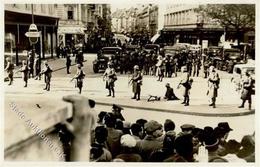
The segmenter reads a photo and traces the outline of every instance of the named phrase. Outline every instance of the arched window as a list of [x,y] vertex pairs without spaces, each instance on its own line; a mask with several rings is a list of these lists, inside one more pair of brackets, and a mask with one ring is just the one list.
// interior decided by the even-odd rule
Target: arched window
[[73,14],[74,10],[72,6],[68,6],[68,14],[67,12],[68,16],[68,19],[72,19],[73,21]]

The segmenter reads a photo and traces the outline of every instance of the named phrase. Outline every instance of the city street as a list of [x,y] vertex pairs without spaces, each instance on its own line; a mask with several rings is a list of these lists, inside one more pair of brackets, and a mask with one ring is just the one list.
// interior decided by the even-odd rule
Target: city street
[[[95,109],[97,114],[101,111],[111,111],[111,104],[118,104],[125,108],[122,112],[127,121],[133,122],[140,118],[144,118],[148,120],[156,120],[163,123],[165,119],[170,118],[176,123],[177,127],[185,123],[191,123],[201,128],[205,126],[216,126],[218,122],[227,121],[234,130],[229,136],[240,140],[243,135],[254,133],[254,106],[252,111],[248,111],[247,108],[243,109],[237,108],[241,102],[239,93],[234,90],[234,85],[230,82],[231,75],[225,72],[219,71],[221,82],[219,91],[219,95],[217,99],[217,108],[214,109],[208,106],[209,102],[206,95],[207,87],[207,80],[201,77],[193,77],[194,81],[191,91],[190,99],[190,106],[184,107],[181,103],[183,98],[181,89],[176,89],[177,85],[180,81],[181,72],[177,78],[164,78],[163,82],[158,82],[154,76],[144,76],[141,97],[141,101],[137,101],[130,99],[132,95],[132,89],[128,82],[131,76],[118,74],[118,79],[115,84],[115,98],[107,97],[107,90],[105,90],[105,84],[102,79],[102,73],[95,74],[92,69],[92,62],[95,58],[96,54],[85,54],[84,70],[86,74],[86,78],[84,80],[83,95],[95,100],[97,104]],[[55,101],[60,101],[64,95],[77,94],[77,89],[74,82],[70,82],[71,78],[75,75],[76,67],[75,65],[71,67],[71,74],[66,74],[65,59],[57,59],[53,60],[49,60],[49,64],[54,71],[51,86],[51,91],[47,92],[43,90],[44,84],[43,80],[39,81],[30,78],[27,89],[23,87],[23,82],[19,75],[15,79],[12,86],[5,85],[5,108],[11,101],[19,103],[25,96],[28,101],[26,111],[33,110],[28,106],[38,104],[36,99],[40,98],[42,100],[46,99],[46,103],[39,102],[39,105],[47,108]],[[165,101],[163,98],[165,91],[165,83],[169,83],[173,86],[175,93],[181,100],[173,101]],[[161,101],[146,102],[150,94],[162,97]],[[248,125],[241,129],[241,122]],[[8,119],[9,113],[4,115]],[[47,101],[50,98],[54,100]]]

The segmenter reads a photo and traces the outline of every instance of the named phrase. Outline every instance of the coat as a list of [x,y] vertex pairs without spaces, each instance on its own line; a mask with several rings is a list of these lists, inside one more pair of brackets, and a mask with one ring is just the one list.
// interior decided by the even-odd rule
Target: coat
[[138,72],[134,72],[134,73],[131,80],[132,80],[132,89],[133,93],[139,93],[141,91],[142,79],[142,75],[140,71],[136,71]]
[[243,100],[249,100],[251,98],[252,92],[252,79],[249,75],[247,78],[247,76],[243,78],[241,84],[243,88],[242,87],[241,98]]
[[144,139],[139,141],[136,146],[137,150],[142,157],[144,162],[145,162],[149,161],[150,155],[155,151],[159,150],[163,148],[163,141],[157,139],[150,135],[147,135]]
[[113,158],[119,154],[120,152],[120,141],[121,137],[123,134],[124,133],[120,130],[119,130],[112,128],[108,128],[110,127],[107,128],[108,132],[107,143],[109,151],[111,152]]
[[45,83],[50,83],[52,75],[52,70],[49,66],[45,66],[44,70],[41,72],[41,73],[45,75]]
[[208,81],[208,91],[207,95],[208,93],[209,98],[216,98],[218,96],[219,82],[220,79],[218,73],[214,72],[212,72],[209,74]]
[[85,74],[82,69],[78,70],[77,69],[77,73],[74,78],[75,78],[77,82],[76,81],[76,86],[80,88],[83,86],[83,80],[85,76]]
[[25,82],[29,81],[28,80],[28,77],[29,69],[27,65],[26,65],[22,66],[22,68],[18,71],[21,72],[22,72],[22,77]]
[[107,68],[104,73],[103,76],[104,77],[106,77],[106,88],[109,89],[110,87],[114,87],[114,83],[116,80],[116,73],[114,68]]

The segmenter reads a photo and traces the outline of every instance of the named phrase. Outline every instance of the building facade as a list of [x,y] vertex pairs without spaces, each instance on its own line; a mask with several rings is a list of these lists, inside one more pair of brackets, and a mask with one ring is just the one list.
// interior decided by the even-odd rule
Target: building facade
[[161,33],[164,39],[162,39],[164,43],[175,43],[179,42],[195,44],[218,45],[220,38],[224,33],[224,29],[215,21],[209,18],[203,17],[198,13],[197,14],[196,9],[200,5],[178,4],[172,5],[167,5],[166,10],[164,16],[164,27]]
[[28,30],[30,25],[33,21],[37,26],[38,30],[40,33],[40,37],[35,45],[35,50],[38,55],[42,58],[49,56],[53,57],[56,53],[57,39],[57,31],[59,18],[58,18],[56,13],[57,5],[53,4],[5,4],[4,8],[5,16],[5,56],[10,56],[12,60],[18,65],[23,59],[26,59],[28,50],[32,50],[32,46],[29,41],[25,34]]

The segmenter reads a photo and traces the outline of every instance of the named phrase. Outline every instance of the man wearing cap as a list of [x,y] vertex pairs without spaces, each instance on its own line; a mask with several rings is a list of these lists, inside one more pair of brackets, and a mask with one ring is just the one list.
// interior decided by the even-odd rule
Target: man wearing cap
[[219,155],[223,156],[227,154],[226,151],[226,145],[227,141],[226,141],[228,137],[230,131],[234,130],[232,129],[231,129],[228,123],[229,122],[222,122],[218,123],[218,126],[214,129],[214,133],[215,133],[219,141],[219,145],[218,152]]
[[130,81],[131,82],[132,80],[132,89],[134,94],[134,98],[133,96],[132,99],[136,99],[137,101],[140,100],[141,87],[142,83],[142,75],[138,65],[135,65],[134,68],[134,72]]
[[163,142],[162,140],[158,140],[163,134],[163,132],[162,125],[157,122],[157,121],[152,120],[146,123],[145,124],[145,129],[147,136],[146,134],[145,138],[138,142],[137,141],[137,146],[136,146],[139,153],[142,157],[144,162],[150,161],[149,160],[150,154],[157,150],[159,150],[163,148]]
[[114,83],[117,79],[115,70],[112,66],[112,63],[110,62],[108,62],[107,66],[108,64],[108,66],[103,75],[103,80],[106,80],[106,87],[109,91],[109,94],[106,96],[111,96],[111,91],[112,93],[112,97],[115,97],[114,84]]
[[218,73],[216,71],[214,66],[210,66],[209,70],[208,85],[208,91],[207,93],[212,102],[212,103],[208,105],[211,106],[214,108],[216,108],[216,99],[218,95],[219,84],[220,80]]
[[120,106],[115,104],[113,104],[112,108],[112,112],[113,112],[115,117],[117,118],[115,119],[120,119],[121,121],[125,121],[125,120],[122,114],[121,115],[121,110],[125,110]]
[[13,81],[13,76],[14,64],[12,63],[10,58],[6,58],[7,62],[7,64],[5,68],[5,72],[6,70],[7,72],[9,83],[8,85],[11,85]]
[[121,137],[120,141],[121,147],[121,153],[115,157],[121,159],[125,162],[142,162],[142,157],[134,151],[135,146],[136,148],[136,143],[137,143],[133,136],[129,135],[130,134],[126,134],[122,136]]
[[169,100],[179,100],[179,98],[175,96],[177,95],[174,94],[173,88],[171,88],[169,83],[167,83],[166,86],[166,91],[164,99]]
[[44,89],[43,90],[51,91],[50,90],[50,84],[52,75],[52,71],[53,71],[48,64],[48,62],[46,61],[44,62],[45,66],[43,70],[40,74],[44,74],[45,84],[46,84]]

